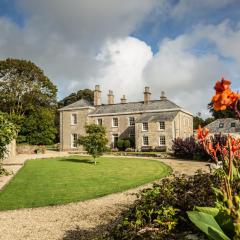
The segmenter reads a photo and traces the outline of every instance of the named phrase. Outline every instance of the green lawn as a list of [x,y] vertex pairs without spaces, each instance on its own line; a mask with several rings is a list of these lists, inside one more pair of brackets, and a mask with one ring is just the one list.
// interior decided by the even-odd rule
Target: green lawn
[[114,192],[118,192],[135,187],[162,177],[169,175],[171,171],[170,167],[157,161],[152,160],[131,158],[103,157],[99,159],[97,165],[92,164],[90,157],[71,156],[71,157],[47,159],[41,160],[29,160],[25,165],[5,188],[0,194],[0,210],[4,210],[61,204],[95,198],[109,194]]

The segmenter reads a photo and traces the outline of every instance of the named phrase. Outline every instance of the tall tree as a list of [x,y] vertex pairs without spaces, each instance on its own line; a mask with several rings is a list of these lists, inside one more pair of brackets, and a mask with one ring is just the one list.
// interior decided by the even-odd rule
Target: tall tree
[[[30,61],[15,59],[8,59],[0,61],[0,110],[10,114],[10,118],[20,127],[20,140],[25,138],[27,143],[34,143],[28,139],[39,138],[35,142],[43,143],[47,143],[50,138],[51,143],[53,138],[52,134],[56,132],[54,122],[57,106],[56,93],[57,95],[57,88],[44,73],[40,68]],[[44,135],[45,140],[42,139]],[[36,126],[33,124],[39,124]]]
[[47,108],[56,106],[56,99],[57,89],[55,85],[46,77],[41,69],[33,63],[29,61],[16,59],[8,59],[0,61],[0,109],[5,112],[12,114],[23,116],[29,111],[34,109],[40,106],[43,107],[47,107]]
[[95,164],[96,166],[96,158],[102,155],[107,149],[106,145],[107,145],[108,140],[106,136],[106,130],[103,126],[94,124],[90,124],[90,125],[85,126],[87,135],[85,136],[80,136],[79,140],[78,138],[78,143],[81,145],[83,145],[88,154],[92,155]]

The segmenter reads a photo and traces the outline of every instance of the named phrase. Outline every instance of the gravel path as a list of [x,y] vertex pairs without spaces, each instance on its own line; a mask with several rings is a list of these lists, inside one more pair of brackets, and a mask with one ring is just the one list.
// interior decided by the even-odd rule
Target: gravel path
[[[118,215],[120,211],[127,207],[129,204],[133,203],[136,198],[132,193],[135,193],[145,187],[149,187],[150,184],[121,193],[112,194],[101,198],[86,201],[51,207],[44,207],[32,209],[25,209],[6,211],[0,212],[0,240],[35,240],[42,239],[40,240],[73,239],[78,239],[75,231],[76,228],[87,229],[106,223],[113,219]],[[200,162],[193,162],[177,160],[171,160],[161,160],[173,168],[174,172],[179,173],[192,174],[198,169],[208,170],[206,163]],[[69,235],[65,233],[73,233]]]

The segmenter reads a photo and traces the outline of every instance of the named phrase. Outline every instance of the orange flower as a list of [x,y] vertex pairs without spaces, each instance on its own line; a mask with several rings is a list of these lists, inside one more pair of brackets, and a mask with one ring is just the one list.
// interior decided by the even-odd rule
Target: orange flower
[[221,80],[222,81],[217,81],[214,88],[215,88],[216,92],[219,93],[220,93],[226,90],[230,89],[231,81],[223,79],[225,78],[223,76]]
[[197,137],[198,140],[202,140],[202,141],[206,139],[209,133],[209,130],[206,128],[201,128],[200,124],[199,127],[197,131],[198,132]]
[[216,92],[215,96],[212,97],[213,107],[215,111],[225,110],[227,107],[232,106],[237,102],[240,97],[240,95],[237,93],[231,91],[230,86],[231,82],[229,80],[225,80],[223,77],[221,81],[217,81],[214,88],[215,88]]

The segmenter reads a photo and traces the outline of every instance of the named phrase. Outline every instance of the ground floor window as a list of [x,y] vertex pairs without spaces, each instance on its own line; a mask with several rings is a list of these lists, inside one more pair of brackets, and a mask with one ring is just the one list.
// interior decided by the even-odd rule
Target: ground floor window
[[143,146],[148,146],[149,145],[149,141],[148,136],[143,136],[142,142],[143,140]]
[[71,134],[71,148],[77,148],[77,143],[78,135],[74,133],[75,134]]
[[159,141],[159,145],[161,146],[165,146],[166,145],[166,141],[165,136],[160,136]]

